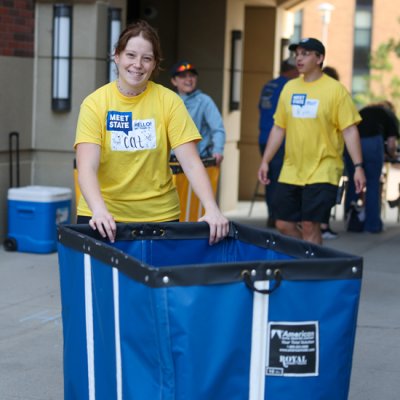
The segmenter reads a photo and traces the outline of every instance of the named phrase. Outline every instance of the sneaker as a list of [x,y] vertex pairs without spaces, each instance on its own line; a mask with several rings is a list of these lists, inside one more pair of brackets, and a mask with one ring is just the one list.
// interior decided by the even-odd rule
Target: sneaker
[[323,229],[321,230],[322,238],[326,240],[330,240],[335,239],[338,237],[338,233],[337,233],[333,231],[328,227],[327,229]]

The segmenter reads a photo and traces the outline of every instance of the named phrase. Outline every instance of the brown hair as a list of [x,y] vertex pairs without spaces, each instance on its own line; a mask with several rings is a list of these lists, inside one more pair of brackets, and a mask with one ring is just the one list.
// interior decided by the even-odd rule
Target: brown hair
[[337,71],[334,67],[329,66],[325,66],[322,71],[327,75],[339,81],[340,79],[339,75]]
[[155,61],[155,67],[152,75],[157,75],[160,70],[160,65],[162,58],[160,40],[157,31],[147,22],[143,20],[139,20],[130,24],[122,31],[116,44],[114,53],[118,55],[125,50],[126,47],[129,40],[134,37],[141,36],[152,44],[154,57]]

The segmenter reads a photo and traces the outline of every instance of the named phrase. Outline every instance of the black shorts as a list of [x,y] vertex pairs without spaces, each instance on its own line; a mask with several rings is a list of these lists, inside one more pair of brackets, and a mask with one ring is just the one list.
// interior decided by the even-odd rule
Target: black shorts
[[282,183],[278,182],[274,196],[273,202],[276,212],[276,219],[286,221],[294,222],[307,221],[324,223],[329,220],[331,209],[336,203],[338,186],[326,183],[320,183],[301,186]]

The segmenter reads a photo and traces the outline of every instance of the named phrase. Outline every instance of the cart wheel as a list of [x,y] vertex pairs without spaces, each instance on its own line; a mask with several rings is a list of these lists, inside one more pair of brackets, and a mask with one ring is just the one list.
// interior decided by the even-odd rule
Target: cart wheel
[[17,243],[16,239],[10,237],[5,239],[3,244],[6,251],[16,251],[17,249]]

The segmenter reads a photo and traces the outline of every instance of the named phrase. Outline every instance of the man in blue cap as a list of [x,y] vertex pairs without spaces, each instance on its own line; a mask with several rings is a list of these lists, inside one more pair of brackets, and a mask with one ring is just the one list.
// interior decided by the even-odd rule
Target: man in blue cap
[[339,82],[323,73],[322,68],[325,55],[325,47],[317,38],[304,38],[299,43],[291,44],[288,49],[294,53],[299,77],[288,82],[282,90],[274,118],[274,122],[258,173],[261,184],[269,184],[268,174],[269,164],[285,138],[285,156],[273,202],[277,216],[276,226],[281,233],[318,244],[322,243],[320,224],[329,218],[330,211],[336,202],[338,184],[343,172],[343,150],[345,144],[355,167],[354,180],[357,192],[361,192],[365,186],[365,180],[359,134],[356,125],[360,122],[361,118],[346,88]]

